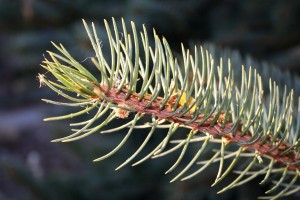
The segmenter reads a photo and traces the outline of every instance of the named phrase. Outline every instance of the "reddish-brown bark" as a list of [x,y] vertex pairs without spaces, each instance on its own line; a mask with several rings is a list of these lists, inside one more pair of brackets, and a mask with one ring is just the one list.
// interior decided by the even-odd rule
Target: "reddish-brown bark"
[[[150,106],[146,107],[147,102],[151,99],[152,95],[146,94],[139,102],[137,93],[132,93],[126,100],[127,89],[122,89],[119,94],[115,87],[110,88],[106,93],[107,85],[100,85],[95,86],[95,90],[99,93],[100,92],[108,98],[113,100],[112,102],[119,105],[126,106],[131,109],[134,109],[137,113],[141,113],[149,115],[154,115],[160,119],[165,119],[166,121],[173,122],[180,124],[184,124],[184,122],[191,119],[191,114],[187,113],[181,117],[177,114],[170,116],[171,112],[172,105],[171,98],[169,101],[161,111],[159,108],[162,103],[163,99],[162,97],[158,97],[152,102]],[[267,152],[275,147],[269,143],[273,139],[270,135],[262,144],[262,137],[256,142],[252,144],[246,145],[241,145],[246,149],[259,152],[260,155],[266,155],[273,158],[277,163],[281,163],[287,167],[292,170],[300,170],[300,166],[293,164],[287,164],[292,163],[299,161],[299,158],[296,151],[292,150],[288,153],[283,156],[280,154],[292,145],[284,141],[275,151]],[[219,133],[227,132],[232,129],[233,123],[229,121],[224,127],[218,122],[211,126],[210,125],[212,118],[207,119],[203,124],[199,125],[199,121],[204,117],[199,114],[199,118],[194,122],[187,125],[194,130],[201,132],[205,132],[209,134],[215,138],[221,138],[225,139],[229,143],[241,143],[249,141],[252,137],[251,133],[247,133],[243,135],[238,127],[234,134],[233,133],[229,133],[222,135]],[[98,96],[94,96],[93,99],[101,97]]]

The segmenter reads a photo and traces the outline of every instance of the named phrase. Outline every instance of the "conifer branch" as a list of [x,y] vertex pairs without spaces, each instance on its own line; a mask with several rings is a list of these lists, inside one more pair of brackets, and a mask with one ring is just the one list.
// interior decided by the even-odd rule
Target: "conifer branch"
[[[128,128],[128,132],[120,144],[109,153],[93,161],[99,161],[107,158],[115,154],[129,138],[134,129],[150,129],[149,134],[135,153],[117,168],[118,170],[133,160],[143,149],[155,134],[155,128],[168,128],[167,136],[147,155],[132,165],[142,163],[149,158],[162,157],[181,148],[181,152],[177,160],[166,173],[170,172],[177,167],[188,151],[190,143],[197,142],[202,145],[193,158],[171,182],[178,180],[185,180],[198,174],[214,163],[219,163],[219,167],[213,187],[227,176],[243,160],[248,165],[241,171],[234,171],[240,175],[228,185],[218,192],[221,193],[245,183],[260,175],[264,176],[262,183],[272,181],[274,185],[266,194],[278,191],[274,196],[262,197],[269,199],[275,199],[296,193],[300,187],[297,183],[300,167],[299,149],[300,105],[295,107],[293,90],[289,91],[286,86],[282,94],[279,86],[270,79],[269,84],[269,89],[265,90],[261,76],[250,67],[247,71],[243,66],[240,74],[235,74],[237,70],[232,66],[229,59],[224,62],[222,58],[215,58],[202,48],[195,47],[193,54],[182,45],[182,57],[175,58],[165,38],[160,38],[153,30],[155,46],[150,46],[147,31],[144,25],[139,38],[134,22],[130,22],[132,35],[128,33],[126,24],[122,19],[122,32],[123,38],[120,38],[117,23],[112,19],[113,33],[106,20],[104,21],[109,41],[110,59],[105,58],[94,23],[91,30],[84,20],[83,22],[96,55],[91,60],[102,76],[99,80],[80,63],[74,59],[62,45],[53,44],[60,53],[48,52],[51,60],[45,59],[42,65],[56,80],[52,81],[43,74],[39,74],[40,83],[45,85],[72,102],[68,103],[45,100],[45,102],[63,106],[85,107],[81,111],[63,116],[46,118],[45,121],[66,119],[82,115],[92,110],[97,110],[96,114],[89,120],[71,125],[82,127],[78,129],[73,129],[74,133],[68,136],[54,140],[52,142],[69,142],[83,138],[97,132],[108,133]],[[132,121],[109,130],[100,130],[113,120],[128,118]],[[208,160],[200,159],[204,149],[210,149],[209,143],[215,143],[220,149],[216,153],[211,149],[212,157]],[[181,140],[171,141],[172,136],[178,132],[178,127],[190,129],[189,135]],[[139,120],[149,115],[153,121],[143,124],[139,124]],[[190,175],[186,174],[194,164],[202,166]],[[168,143],[175,143],[175,147],[165,150]],[[232,160],[225,170],[224,160]],[[104,120],[103,117],[109,110],[113,110]],[[215,59],[221,59],[217,66]]]

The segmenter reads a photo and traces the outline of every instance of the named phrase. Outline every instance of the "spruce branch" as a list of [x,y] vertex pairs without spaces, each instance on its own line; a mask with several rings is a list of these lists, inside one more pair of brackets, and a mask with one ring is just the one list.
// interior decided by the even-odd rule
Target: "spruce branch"
[[[219,163],[219,168],[213,186],[220,182],[242,162],[247,165],[240,171],[233,171],[239,175],[228,185],[218,192],[221,193],[241,185],[259,176],[265,176],[261,184],[271,181],[273,185],[265,194],[278,192],[272,196],[261,197],[265,199],[275,199],[296,193],[300,188],[297,182],[299,176],[300,164],[299,152],[300,102],[298,108],[294,100],[294,91],[285,87],[283,93],[275,81],[269,80],[269,89],[265,89],[261,75],[251,68],[247,69],[242,66],[240,74],[236,74],[238,70],[232,66],[230,58],[224,62],[222,58],[215,58],[200,46],[191,51],[182,45],[182,57],[173,56],[172,51],[165,38],[160,38],[153,30],[154,47],[150,45],[147,31],[144,25],[139,37],[135,25],[132,21],[129,34],[124,20],[122,20],[122,39],[114,18],[112,24],[112,29],[106,20],[104,21],[109,42],[110,58],[106,58],[95,27],[93,23],[91,29],[84,20],[83,22],[96,56],[90,59],[100,73],[100,81],[80,62],[76,61],[62,45],[53,44],[60,54],[48,51],[49,61],[46,57],[41,66],[54,76],[48,79],[45,74],[39,74],[39,78],[42,85],[46,85],[71,102],[58,102],[44,99],[45,102],[63,106],[85,107],[80,111],[63,116],[46,118],[45,121],[59,120],[76,117],[92,110],[97,110],[96,114],[88,120],[70,125],[81,127],[68,136],[53,140],[53,142],[69,142],[81,139],[97,132],[109,133],[128,128],[128,132],[118,146],[110,152],[94,161],[100,161],[114,155],[125,143],[136,129],[151,129],[141,145],[117,170],[131,162],[143,149],[154,135],[157,128],[164,128],[168,129],[166,136],[152,151],[133,165],[139,164],[150,158],[162,157],[181,149],[179,157],[166,173],[170,172],[176,168],[189,150],[189,144],[197,141],[201,146],[192,159],[171,181],[188,179],[198,174],[214,163]],[[126,118],[131,119],[129,122],[109,130],[102,130],[103,127],[114,120],[121,120]],[[190,130],[189,134],[181,140],[172,140],[173,135],[177,133],[179,126]],[[208,148],[212,154],[211,158],[207,160],[201,160],[201,156]],[[188,175],[187,173],[194,164],[202,167]],[[151,116],[151,121],[144,124],[138,124],[146,116]],[[214,151],[208,144],[213,144],[220,147],[218,151]],[[166,150],[169,143],[176,145]],[[232,161],[229,165],[225,166],[225,160]],[[215,59],[220,59],[217,65]]]

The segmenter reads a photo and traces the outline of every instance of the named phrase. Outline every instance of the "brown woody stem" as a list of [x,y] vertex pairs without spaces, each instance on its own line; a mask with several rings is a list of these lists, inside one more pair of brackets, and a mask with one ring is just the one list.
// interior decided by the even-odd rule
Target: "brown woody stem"
[[[184,124],[185,121],[191,120],[191,114],[187,113],[179,118],[179,114],[169,115],[173,113],[172,110],[172,104],[171,100],[165,105],[164,109],[159,109],[163,101],[163,97],[158,97],[152,102],[150,106],[146,107],[146,105],[152,96],[150,94],[146,94],[139,102],[138,97],[138,93],[133,92],[126,100],[127,89],[123,89],[117,94],[117,87],[112,87],[107,91],[107,85],[95,85],[94,91],[96,90],[98,95],[99,92],[106,97],[112,100],[112,103],[119,105],[126,106],[131,109],[135,110],[138,113],[142,113],[148,115],[153,115],[160,119],[165,119],[166,121],[173,122],[180,124]],[[288,168],[292,170],[300,170],[300,166],[295,164],[291,164],[299,161],[300,160],[296,151],[297,150],[290,150],[285,156],[280,154],[292,146],[286,142],[282,142],[279,147],[274,150],[270,152],[269,151],[274,148],[276,144],[271,145],[271,141],[273,140],[272,136],[268,136],[267,138],[259,138],[256,142],[246,145],[241,145],[245,149],[255,151],[259,153],[259,155],[270,157],[276,161],[274,162],[280,163],[284,165]],[[200,114],[199,117],[196,121],[189,124],[188,126],[195,130],[199,132],[204,132],[210,134],[214,138],[224,139],[228,143],[244,143],[250,141],[253,137],[251,133],[241,134],[240,125],[234,133],[220,134],[226,132],[232,129],[233,123],[228,121],[224,127],[221,123],[217,122],[213,125],[210,125],[212,118],[208,118],[203,124],[199,125],[199,121],[204,117]],[[99,96],[94,96],[91,98],[96,99],[102,98]],[[261,141],[264,139],[264,142]]]

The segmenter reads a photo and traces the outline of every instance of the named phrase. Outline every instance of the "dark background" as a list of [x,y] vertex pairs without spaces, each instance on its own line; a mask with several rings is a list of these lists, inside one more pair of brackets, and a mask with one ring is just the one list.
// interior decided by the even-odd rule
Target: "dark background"
[[254,199],[263,192],[258,188],[258,180],[220,195],[215,194],[221,186],[210,188],[217,172],[217,168],[211,168],[203,174],[189,181],[172,183],[167,183],[176,173],[164,177],[164,171],[174,163],[175,156],[149,161],[137,167],[127,167],[117,172],[113,170],[134,151],[138,148],[145,135],[143,133],[135,135],[121,152],[109,159],[100,163],[91,163],[93,159],[103,155],[116,146],[124,134],[123,131],[109,135],[94,135],[82,140],[71,143],[49,143],[52,139],[65,136],[69,133],[68,121],[49,123],[42,122],[43,117],[66,113],[71,109],[41,103],[40,98],[56,99],[57,95],[45,87],[40,88],[36,75],[44,72],[40,66],[45,50],[54,50],[49,41],[60,42],[80,60],[92,55],[81,20],[83,18],[90,22],[94,21],[104,34],[103,18],[110,20],[112,16],[118,21],[122,16],[127,21],[134,20],[138,28],[145,23],[149,31],[155,26],[158,34],[166,37],[174,50],[180,52],[180,43],[189,44],[211,41],[218,47],[228,47],[239,50],[242,55],[251,54],[255,59],[267,61],[295,74],[300,73],[300,1],[260,0],[190,0],[180,1],[168,0],[164,1],[138,0],[81,0],[0,0],[0,178],[0,199],[151,199]]

